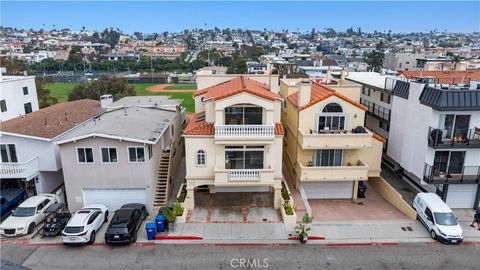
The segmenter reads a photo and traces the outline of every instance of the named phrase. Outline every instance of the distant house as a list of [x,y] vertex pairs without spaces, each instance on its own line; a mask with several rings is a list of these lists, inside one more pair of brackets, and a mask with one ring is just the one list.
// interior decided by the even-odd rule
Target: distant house
[[0,106],[1,112],[0,117],[0,121],[4,121],[39,110],[39,107],[35,82],[35,76],[5,76],[0,74]]
[[38,111],[6,121],[1,123],[0,140],[1,157],[0,170],[0,176],[2,181],[10,181],[15,184],[26,188],[29,194],[49,193],[59,188],[63,183],[62,165],[60,159],[60,153],[59,148],[53,141],[60,137],[66,132],[73,129],[102,111],[102,109],[99,101],[85,99],[69,102],[56,104]]

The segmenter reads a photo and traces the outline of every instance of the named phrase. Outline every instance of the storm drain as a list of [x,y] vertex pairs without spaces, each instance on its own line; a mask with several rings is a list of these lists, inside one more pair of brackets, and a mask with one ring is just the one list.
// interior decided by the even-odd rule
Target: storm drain
[[409,227],[411,226],[407,226],[405,227],[401,227],[402,231],[413,231],[413,228]]

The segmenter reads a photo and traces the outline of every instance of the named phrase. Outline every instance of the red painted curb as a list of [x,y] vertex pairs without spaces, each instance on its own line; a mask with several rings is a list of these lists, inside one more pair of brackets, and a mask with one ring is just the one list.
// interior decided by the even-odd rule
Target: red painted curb
[[167,236],[157,235],[156,238],[156,240],[203,240],[203,237],[195,236]]
[[471,241],[467,241],[462,243],[465,245],[480,245],[480,242]]
[[203,244],[203,246],[288,246],[291,244],[281,243],[276,244],[274,243],[216,243],[218,244],[213,243],[211,244]]
[[383,243],[327,243],[326,246],[333,246],[331,247],[338,246],[340,247],[345,246],[398,246],[399,244],[400,243],[392,242],[387,242]]
[[[308,240],[325,240],[326,238],[322,236],[308,236]],[[295,236],[290,236],[292,237],[288,237],[288,240],[299,240],[299,237]]]

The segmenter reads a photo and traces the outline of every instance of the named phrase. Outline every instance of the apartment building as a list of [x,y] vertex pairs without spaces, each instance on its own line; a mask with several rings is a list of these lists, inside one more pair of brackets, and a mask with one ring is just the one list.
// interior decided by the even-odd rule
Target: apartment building
[[70,130],[102,112],[100,101],[85,99],[75,101],[56,104],[37,111],[1,123],[0,140],[1,157],[0,170],[0,177],[3,183],[10,182],[9,186],[19,186],[26,189],[29,194],[51,193],[63,185],[64,180],[59,147],[53,142]]
[[182,115],[181,100],[174,100],[164,96],[126,97],[112,104],[112,97],[107,95],[102,98],[106,110],[100,114],[70,131],[55,142],[59,146],[69,210],[74,211],[86,205],[98,203],[105,204],[112,211],[127,203],[144,203],[149,212],[167,203],[170,186],[170,180],[173,176],[179,160],[182,155],[181,139]]
[[[274,200],[274,208],[280,208],[280,195],[282,176],[282,143],[284,131],[280,119],[281,104],[283,100],[275,90],[271,88],[275,84],[268,84],[268,76],[253,75],[248,77],[236,75],[218,76],[213,75],[210,80],[206,77],[197,77],[198,90],[194,93],[196,114],[192,118],[184,131],[187,192],[186,208],[191,210],[194,206],[194,197],[199,187],[207,187],[211,193],[226,192],[261,192],[270,193]],[[263,78],[267,83],[259,82]]]
[[284,162],[287,172],[294,181],[295,188],[299,189],[304,200],[311,199],[357,199],[357,193],[359,181],[368,181],[369,177],[379,177],[382,151],[383,139],[363,126],[367,108],[359,103],[361,86],[345,80],[343,76],[337,80],[281,79],[280,94],[285,100],[282,110],[282,121],[285,127],[284,154]]
[[[480,93],[478,81],[472,81],[468,84],[457,85],[425,83],[429,78],[425,77],[402,81],[396,81],[393,92],[389,139],[388,155],[405,174],[424,185],[426,189],[437,193],[453,208],[475,208],[479,206],[480,194]],[[464,75],[454,79],[459,80]]]
[[39,106],[34,76],[6,76],[0,74],[0,108],[1,112],[0,117],[0,121],[4,121],[33,112],[37,111],[39,110]]
[[403,53],[394,52],[390,52],[385,54],[384,66],[386,69],[393,70],[415,70],[417,66],[417,59],[427,58],[425,54],[410,53],[406,53],[402,52]]

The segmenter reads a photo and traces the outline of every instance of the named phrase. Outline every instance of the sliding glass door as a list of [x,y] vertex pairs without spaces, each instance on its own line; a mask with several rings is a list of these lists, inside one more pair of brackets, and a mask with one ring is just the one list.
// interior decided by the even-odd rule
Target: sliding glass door
[[315,157],[315,166],[342,166],[343,162],[343,150],[341,149],[324,149],[320,150],[316,150]]
[[446,114],[448,115],[444,115],[443,126],[442,128],[446,130],[446,134],[444,138],[451,139],[455,137],[459,137],[466,138],[468,134],[469,125],[470,121],[470,115],[462,115]]
[[465,151],[436,151],[435,154],[433,168],[434,166],[434,174],[438,175],[439,173],[460,174],[462,173],[464,164],[465,155]]
[[264,169],[264,146],[225,146],[225,169]]
[[254,106],[242,105],[244,106],[234,106],[225,108],[225,125],[262,125],[263,123],[262,118],[263,120],[263,108]]

